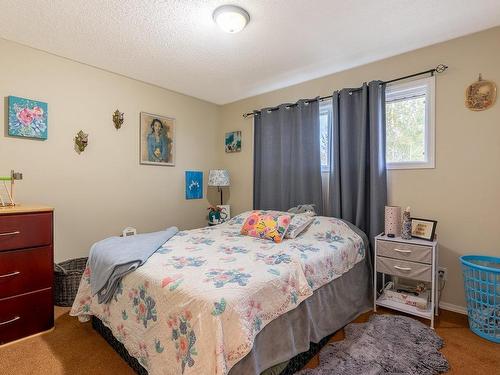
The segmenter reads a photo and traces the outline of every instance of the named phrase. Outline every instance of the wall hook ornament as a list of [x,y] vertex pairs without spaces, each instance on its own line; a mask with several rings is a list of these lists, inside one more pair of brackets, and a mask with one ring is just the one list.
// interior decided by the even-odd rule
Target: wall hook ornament
[[473,111],[482,111],[487,109],[494,105],[496,100],[497,93],[497,89],[496,84],[492,81],[484,80],[481,73],[479,73],[478,81],[473,83],[467,87],[465,95],[465,104],[467,108]]
[[81,129],[77,134],[74,140],[75,142],[75,149],[77,152],[79,154],[84,151],[88,144],[88,134],[83,132]]
[[117,109],[114,113],[112,119],[113,117],[113,122],[117,130],[120,129],[124,121],[124,113],[122,113]]

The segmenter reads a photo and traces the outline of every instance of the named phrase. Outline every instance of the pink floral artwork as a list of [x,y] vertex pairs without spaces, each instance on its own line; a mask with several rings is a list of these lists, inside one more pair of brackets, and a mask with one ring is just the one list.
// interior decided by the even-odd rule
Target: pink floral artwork
[[13,96],[8,96],[8,118],[9,122],[8,127],[8,132],[9,136],[14,136],[43,139],[47,139],[48,133],[48,107],[47,103],[32,100]]

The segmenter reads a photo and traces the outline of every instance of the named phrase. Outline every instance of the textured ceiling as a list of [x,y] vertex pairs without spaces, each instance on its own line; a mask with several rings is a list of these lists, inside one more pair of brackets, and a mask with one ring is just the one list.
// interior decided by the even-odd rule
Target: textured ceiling
[[[484,29],[500,24],[500,4],[498,0],[291,0],[55,0],[0,0],[0,37],[11,40],[75,60],[219,104],[223,104],[321,76]],[[225,34],[212,22],[212,12],[216,7],[226,3],[238,4],[250,12],[251,22],[240,34]]]

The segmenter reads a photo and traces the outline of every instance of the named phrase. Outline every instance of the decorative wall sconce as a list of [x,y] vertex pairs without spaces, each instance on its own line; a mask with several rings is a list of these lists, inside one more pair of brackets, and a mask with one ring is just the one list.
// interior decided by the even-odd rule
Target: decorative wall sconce
[[122,113],[118,110],[116,110],[113,115],[113,122],[115,126],[116,129],[120,129],[124,121],[124,113]]
[[79,154],[84,151],[88,144],[88,134],[84,133],[81,129],[77,134],[75,138],[75,149]]

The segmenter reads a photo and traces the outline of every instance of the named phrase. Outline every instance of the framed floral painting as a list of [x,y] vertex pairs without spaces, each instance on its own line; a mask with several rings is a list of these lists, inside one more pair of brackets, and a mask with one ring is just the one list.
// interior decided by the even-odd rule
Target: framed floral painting
[[43,102],[33,100],[14,96],[8,96],[8,136],[33,138],[46,140],[48,136],[48,104]]
[[174,118],[162,116],[141,112],[140,115],[140,163],[143,164],[169,166],[175,166],[175,139],[174,135],[175,122]]

